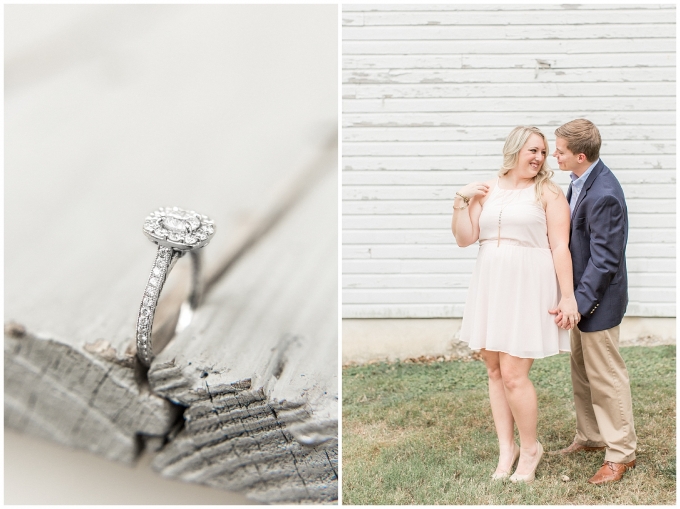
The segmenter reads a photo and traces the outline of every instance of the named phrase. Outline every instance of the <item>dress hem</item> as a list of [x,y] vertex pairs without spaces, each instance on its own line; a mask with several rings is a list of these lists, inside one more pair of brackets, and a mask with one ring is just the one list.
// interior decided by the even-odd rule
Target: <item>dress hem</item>
[[525,359],[540,359],[548,357],[565,353],[571,353],[571,350],[559,350],[553,353],[549,353],[542,356],[523,356],[517,355],[513,353],[498,349],[484,348],[474,348],[470,347],[474,352],[478,352],[483,349],[493,352],[505,353],[514,357]]

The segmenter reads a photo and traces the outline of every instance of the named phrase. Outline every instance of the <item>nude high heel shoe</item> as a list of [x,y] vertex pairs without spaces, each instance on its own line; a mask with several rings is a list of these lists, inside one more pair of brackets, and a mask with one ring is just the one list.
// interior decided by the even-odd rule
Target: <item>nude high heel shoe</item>
[[509,473],[510,471],[518,460],[520,455],[520,449],[518,445],[514,442],[514,449],[513,460],[509,470],[503,472],[497,473],[493,473],[491,476],[492,480],[501,480],[505,479],[509,477]]
[[537,446],[538,450],[536,458],[535,463],[532,470],[529,474],[523,475],[519,475],[516,473],[510,476],[510,480],[514,483],[520,482],[529,483],[533,482],[535,478],[535,473],[544,451],[542,445],[537,440]]

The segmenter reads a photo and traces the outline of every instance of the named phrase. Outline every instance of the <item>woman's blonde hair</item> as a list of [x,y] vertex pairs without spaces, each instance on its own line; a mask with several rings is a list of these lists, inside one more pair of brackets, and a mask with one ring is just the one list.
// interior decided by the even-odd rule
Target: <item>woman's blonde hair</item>
[[519,153],[531,135],[536,134],[542,138],[545,145],[546,156],[538,173],[534,178],[536,200],[541,201],[543,185],[547,184],[549,189],[558,194],[557,188],[552,179],[554,173],[547,162],[547,156],[549,153],[549,145],[545,136],[538,128],[531,126],[518,126],[512,130],[506,139],[503,149],[503,164],[498,174],[500,178],[516,166],[519,158]]

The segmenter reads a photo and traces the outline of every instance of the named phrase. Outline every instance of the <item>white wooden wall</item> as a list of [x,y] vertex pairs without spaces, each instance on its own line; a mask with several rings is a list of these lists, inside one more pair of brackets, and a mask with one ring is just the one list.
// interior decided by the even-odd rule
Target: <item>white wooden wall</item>
[[[621,182],[628,202],[630,230],[627,250],[630,300],[627,316],[675,316],[675,89],[675,5],[441,5],[344,5],[343,10],[343,314],[344,318],[425,317],[462,317],[467,287],[478,247],[457,248],[450,230],[451,208],[455,191],[469,181],[491,177],[499,167],[504,138],[515,125],[529,124],[542,128],[554,150],[554,130],[564,122],[583,116],[599,126],[603,139],[601,157]],[[555,158],[548,158],[565,190],[569,175],[558,170]]]

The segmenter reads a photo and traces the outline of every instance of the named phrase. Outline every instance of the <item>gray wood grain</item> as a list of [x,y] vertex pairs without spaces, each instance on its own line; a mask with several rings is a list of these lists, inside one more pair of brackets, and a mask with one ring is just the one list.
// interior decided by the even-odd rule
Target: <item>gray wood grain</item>
[[140,435],[162,437],[168,433],[173,423],[181,413],[177,407],[153,394],[136,371],[132,359],[112,362],[61,342],[29,333],[15,326],[8,326],[5,331],[5,425],[18,430],[68,445],[87,449],[104,457],[131,463],[135,458],[143,445],[138,439]]
[[[246,490],[251,497],[263,502],[320,501],[328,502],[337,499],[337,445],[338,382],[337,367],[337,173],[329,172],[321,182],[219,282],[195,316],[191,326],[176,337],[158,357],[149,370],[149,381],[154,392],[187,407],[184,413],[185,427],[156,458],[153,465],[166,475],[231,489]],[[332,158],[327,164],[334,167]]]
[[[272,228],[329,168],[324,159],[332,152],[337,108],[337,47],[335,7],[329,6],[16,6],[7,9],[5,135],[5,425],[121,461],[133,462],[142,446],[159,447],[172,435],[183,410],[149,388],[146,375],[134,362],[134,330],[136,315],[156,248],[140,232],[144,216],[159,206],[175,205],[204,213],[216,220],[217,233],[205,252],[206,276],[214,286],[225,277],[236,260],[247,259],[251,247]],[[188,281],[187,260],[180,260],[167,282],[156,319],[155,332],[172,321]]]

